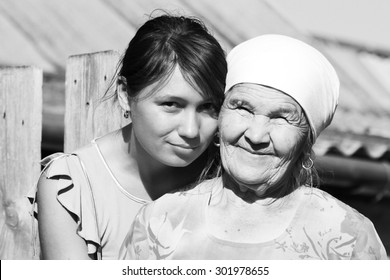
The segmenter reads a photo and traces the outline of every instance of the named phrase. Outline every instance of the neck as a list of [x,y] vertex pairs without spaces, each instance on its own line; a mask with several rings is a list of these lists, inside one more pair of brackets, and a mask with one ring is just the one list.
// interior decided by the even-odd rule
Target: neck
[[254,186],[249,186],[237,181],[228,174],[225,171],[222,176],[224,186],[232,191],[233,194],[239,199],[248,204],[257,203],[266,204],[270,204],[279,199],[289,195],[291,191],[286,192],[285,190],[287,186],[284,186],[280,184],[270,185],[264,183]]

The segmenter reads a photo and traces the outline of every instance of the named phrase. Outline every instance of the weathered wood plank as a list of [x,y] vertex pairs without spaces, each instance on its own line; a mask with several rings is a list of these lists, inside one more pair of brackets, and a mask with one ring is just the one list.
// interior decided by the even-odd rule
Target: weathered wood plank
[[120,55],[115,50],[95,53],[71,56],[67,61],[66,80],[65,109],[65,125],[64,148],[64,152],[70,152],[88,143],[95,137],[101,136],[122,126],[128,122],[123,116],[118,105],[111,100],[103,101],[102,99],[109,85],[116,70]]
[[38,178],[40,170],[42,121],[42,70],[32,67],[0,68],[0,177],[0,259],[33,259],[33,249],[31,245],[32,237],[32,220],[29,214],[30,207],[26,194],[35,183]]

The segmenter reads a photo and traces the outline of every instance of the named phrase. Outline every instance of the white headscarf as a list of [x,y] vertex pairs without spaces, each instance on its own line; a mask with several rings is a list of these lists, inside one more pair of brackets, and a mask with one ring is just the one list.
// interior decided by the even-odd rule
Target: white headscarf
[[339,91],[339,80],[336,72],[328,60],[318,51],[304,42],[286,36],[269,34],[253,38],[242,43],[231,50],[227,57],[228,66],[225,93],[229,91],[234,85],[242,83],[251,83],[258,84],[274,88],[283,92],[290,96],[301,106],[305,113],[313,133],[314,142],[318,136],[330,123],[332,119],[338,103]]

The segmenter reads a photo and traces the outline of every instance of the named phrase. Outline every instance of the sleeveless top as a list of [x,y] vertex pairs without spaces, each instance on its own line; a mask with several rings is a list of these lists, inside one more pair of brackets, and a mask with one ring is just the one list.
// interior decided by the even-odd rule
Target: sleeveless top
[[303,198],[287,228],[266,242],[257,242],[251,239],[246,242],[235,242],[217,237],[207,226],[207,211],[210,201],[219,201],[224,189],[221,184],[206,181],[192,190],[166,194],[157,200],[142,207],[134,222],[133,226],[126,239],[120,253],[120,258],[125,259],[248,259],[290,260],[355,259],[387,259],[385,249],[371,221],[349,206],[322,190],[303,186],[297,190]]
[[[88,249],[88,254],[98,254],[98,258],[105,259],[117,259],[120,247],[133,221],[136,214],[142,205],[148,202],[129,193],[122,187],[114,176],[106,162],[96,142],[93,140],[90,144],[70,154],[56,153],[45,158],[41,162],[44,167],[42,173],[48,179],[52,179],[57,190],[57,200],[64,208],[75,216],[78,226],[77,234],[86,241]],[[28,195],[33,208],[31,214],[36,218],[38,213],[36,196],[37,186],[35,186]],[[34,237],[35,248],[38,241],[36,220],[34,219]]]

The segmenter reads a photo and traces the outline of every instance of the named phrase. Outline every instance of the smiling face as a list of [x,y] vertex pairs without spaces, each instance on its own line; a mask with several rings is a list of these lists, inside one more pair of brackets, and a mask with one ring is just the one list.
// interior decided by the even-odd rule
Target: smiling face
[[183,77],[179,68],[177,66],[170,79],[161,87],[156,91],[151,93],[156,85],[152,84],[140,92],[136,100],[130,101],[130,109],[134,135],[139,147],[145,151],[153,158],[162,164],[174,167],[183,167],[189,165],[203,153],[213,139],[217,126],[217,109],[211,100],[204,97],[187,82]]
[[225,171],[241,186],[253,190],[256,194],[261,195],[268,189],[278,185],[285,177],[290,175],[288,171],[299,155],[299,151],[305,132],[308,128],[303,111],[296,101],[289,96],[277,90],[254,84],[238,84],[228,92],[220,114],[219,128],[221,141],[221,158]]

